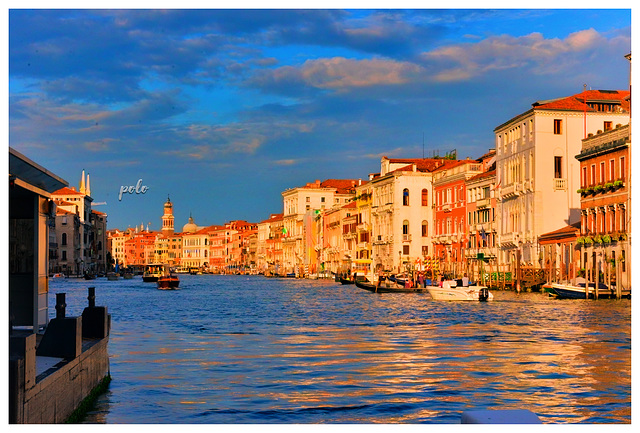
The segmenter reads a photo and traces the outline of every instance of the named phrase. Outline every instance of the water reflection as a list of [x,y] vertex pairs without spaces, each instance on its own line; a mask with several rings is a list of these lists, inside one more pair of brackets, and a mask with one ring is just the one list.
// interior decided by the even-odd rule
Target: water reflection
[[[630,301],[555,301],[538,294],[497,293],[493,303],[456,303],[434,302],[425,294],[372,294],[356,288],[322,281],[206,276],[184,276],[180,291],[164,292],[137,280],[111,282],[96,280],[97,302],[107,304],[114,320],[110,345],[112,384],[87,422],[104,423],[459,423],[461,412],[468,409],[531,409],[547,423],[605,422],[630,423]],[[51,292],[67,291],[67,305],[86,304],[86,283],[67,280],[51,283]]]

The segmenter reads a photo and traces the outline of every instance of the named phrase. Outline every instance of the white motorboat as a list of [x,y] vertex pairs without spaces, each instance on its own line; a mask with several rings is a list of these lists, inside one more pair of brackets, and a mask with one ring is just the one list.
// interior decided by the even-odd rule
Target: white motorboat
[[455,281],[444,281],[442,287],[436,286],[427,286],[426,289],[434,300],[467,301],[493,301],[493,295],[486,286],[480,286],[476,285],[464,287],[457,287]]

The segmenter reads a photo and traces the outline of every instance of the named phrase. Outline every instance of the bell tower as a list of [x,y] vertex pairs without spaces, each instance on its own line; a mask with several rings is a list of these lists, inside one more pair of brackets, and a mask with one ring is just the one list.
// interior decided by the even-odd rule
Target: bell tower
[[174,225],[173,206],[168,196],[167,201],[164,205],[164,213],[162,217],[162,233],[168,236],[174,234]]

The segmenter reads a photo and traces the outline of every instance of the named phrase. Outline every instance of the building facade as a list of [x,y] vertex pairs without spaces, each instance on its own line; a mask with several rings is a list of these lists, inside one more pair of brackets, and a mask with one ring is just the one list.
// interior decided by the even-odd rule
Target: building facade
[[582,149],[576,157],[580,164],[580,187],[577,192],[581,195],[581,231],[577,242],[578,256],[582,272],[589,281],[597,280],[609,284],[613,281],[628,289],[631,284],[630,253],[630,186],[629,182],[630,136],[630,124],[624,125],[617,124],[613,129],[590,136],[582,141]]
[[497,216],[499,255],[499,262],[513,264],[517,258],[517,251],[521,252],[520,262],[532,265],[537,262],[539,254],[538,241],[539,236],[570,224],[580,221],[580,195],[576,192],[580,184],[580,167],[575,157],[581,150],[581,141],[587,134],[612,129],[613,125],[629,123],[629,91],[589,90],[569,97],[535,102],[530,109],[495,128],[496,165],[498,188]]

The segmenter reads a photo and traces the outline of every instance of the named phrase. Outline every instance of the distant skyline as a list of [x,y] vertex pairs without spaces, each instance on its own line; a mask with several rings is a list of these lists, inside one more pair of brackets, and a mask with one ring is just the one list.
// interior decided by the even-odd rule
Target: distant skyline
[[[493,128],[529,109],[534,101],[568,96],[583,91],[583,85],[593,89],[629,89],[629,63],[624,56],[631,52],[631,9],[495,10],[484,9],[418,10],[67,10],[9,10],[9,145],[78,188],[82,169],[90,175],[92,195],[97,209],[108,214],[108,227],[121,229],[151,223],[150,230],[160,230],[164,201],[171,196],[177,232],[187,223],[190,212],[198,226],[221,224],[231,220],[261,221],[282,210],[282,191],[319,179],[342,178],[364,179],[379,171],[380,157],[417,158],[424,156],[456,150],[459,158],[477,158],[494,146]],[[136,186],[139,180],[149,190],[119,194],[122,186]]]

